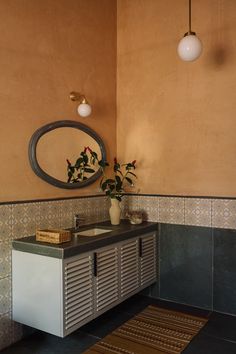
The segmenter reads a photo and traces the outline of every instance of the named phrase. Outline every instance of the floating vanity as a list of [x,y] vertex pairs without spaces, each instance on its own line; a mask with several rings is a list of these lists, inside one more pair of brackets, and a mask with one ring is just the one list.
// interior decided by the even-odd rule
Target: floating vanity
[[13,241],[12,260],[13,304],[13,320],[61,337],[65,336],[136,293],[155,282],[157,277],[156,252],[157,223],[145,222],[139,225],[131,225],[123,220],[119,226],[113,226],[108,222],[97,223],[82,228],[76,232],[71,241],[58,245],[37,242],[34,235]]

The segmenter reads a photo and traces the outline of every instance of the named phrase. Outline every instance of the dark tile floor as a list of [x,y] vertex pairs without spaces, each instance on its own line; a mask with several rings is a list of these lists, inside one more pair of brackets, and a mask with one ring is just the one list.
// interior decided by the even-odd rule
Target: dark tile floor
[[[187,313],[199,315],[207,315],[208,311],[198,309],[178,304],[165,301],[157,300],[144,296],[136,295],[104,314],[63,339],[43,332],[37,331],[28,337],[18,342],[12,346],[1,351],[0,354],[78,354],[82,353],[100,339],[137,313],[150,304],[156,304],[165,308],[182,311]],[[206,325],[183,352],[185,354],[236,354],[236,317],[217,313],[212,313],[208,322]]]

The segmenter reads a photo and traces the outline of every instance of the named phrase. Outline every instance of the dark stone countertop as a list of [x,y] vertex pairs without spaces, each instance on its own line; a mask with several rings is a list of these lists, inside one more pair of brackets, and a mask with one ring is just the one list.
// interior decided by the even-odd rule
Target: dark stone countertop
[[31,236],[17,239],[12,242],[13,249],[17,250],[61,259],[66,258],[87,252],[118,242],[153,231],[157,231],[157,223],[153,222],[144,222],[138,225],[131,225],[128,220],[122,220],[120,224],[115,226],[111,225],[110,221],[101,222],[82,226],[76,232],[87,230],[95,227],[112,230],[113,231],[91,237],[83,236],[76,236],[72,235],[71,241],[60,244],[53,244],[36,241],[36,236]]

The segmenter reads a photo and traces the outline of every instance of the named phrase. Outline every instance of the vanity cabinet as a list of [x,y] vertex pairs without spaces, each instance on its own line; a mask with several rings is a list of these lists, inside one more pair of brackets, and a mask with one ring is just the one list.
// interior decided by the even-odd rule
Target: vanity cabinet
[[141,236],[132,238],[65,259],[60,259],[12,249],[13,301],[13,319],[30,326],[61,337],[65,336],[124,300],[156,281],[156,233],[152,232]]

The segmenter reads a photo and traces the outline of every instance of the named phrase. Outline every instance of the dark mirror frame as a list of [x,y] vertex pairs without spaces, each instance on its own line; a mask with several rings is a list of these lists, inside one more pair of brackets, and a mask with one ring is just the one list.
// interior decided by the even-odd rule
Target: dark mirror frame
[[86,133],[94,139],[98,144],[100,148],[101,152],[101,157],[103,161],[106,161],[106,153],[105,146],[102,140],[97,133],[87,126],[79,122],[68,120],[61,121],[56,121],[45,125],[36,130],[32,136],[29,143],[28,153],[30,164],[32,168],[36,175],[48,183],[57,187],[65,189],[75,189],[85,187],[95,182],[102,174],[101,168],[90,177],[86,180],[81,182],[71,183],[64,182],[53,177],[46,173],[40,166],[37,159],[37,146],[38,142],[42,136],[51,131],[59,128],[66,127],[74,128],[82,131]]

